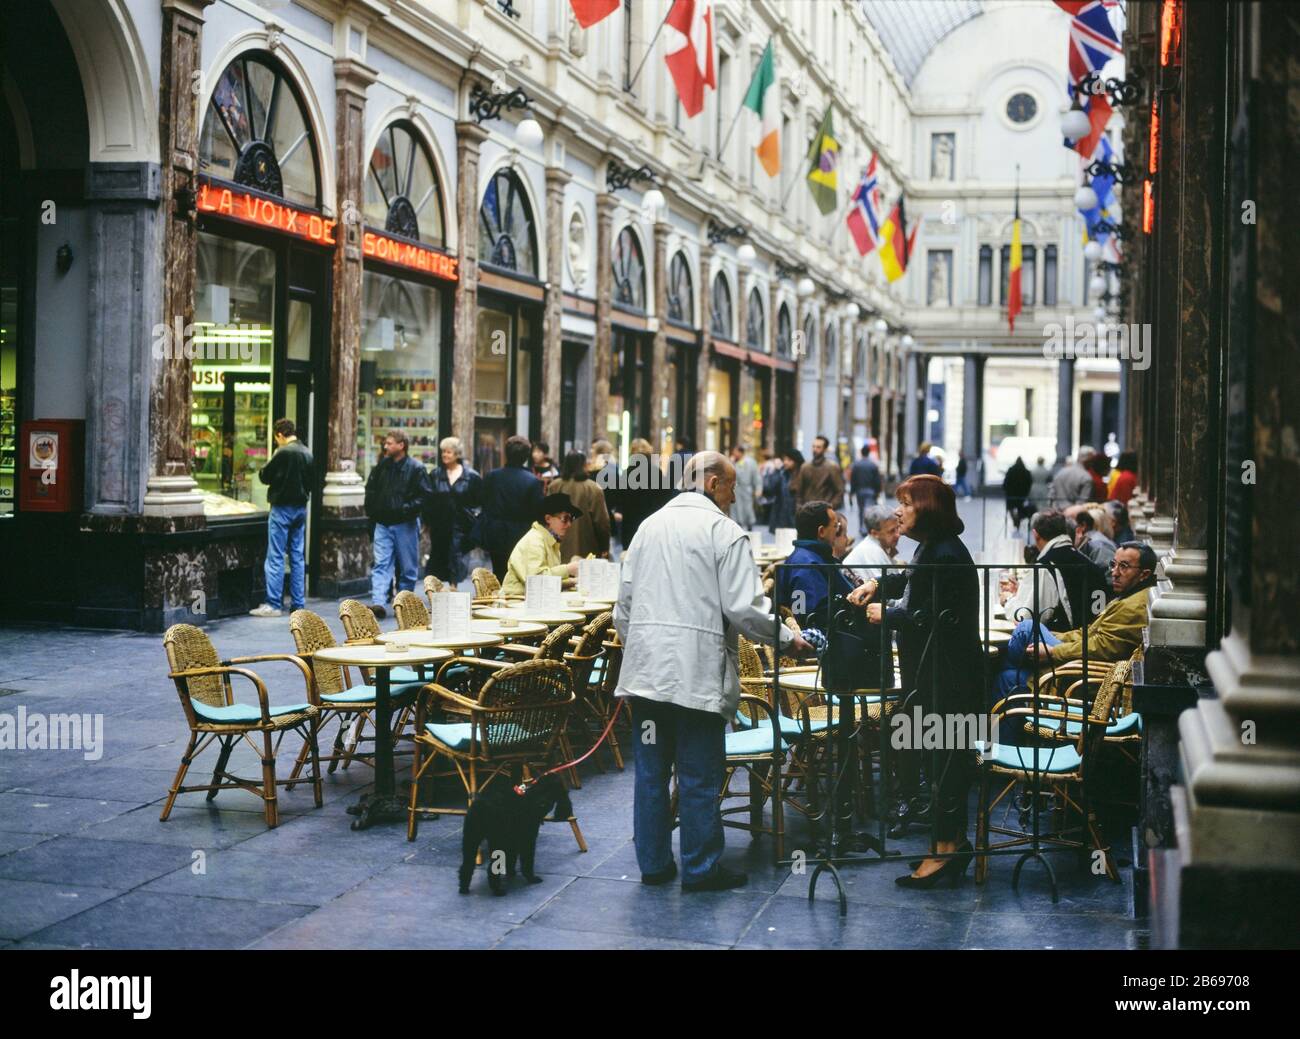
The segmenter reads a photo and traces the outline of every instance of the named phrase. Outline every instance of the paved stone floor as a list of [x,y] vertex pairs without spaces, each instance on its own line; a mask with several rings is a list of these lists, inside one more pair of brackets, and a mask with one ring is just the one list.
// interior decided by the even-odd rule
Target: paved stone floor
[[[631,839],[632,772],[584,770],[584,786],[572,796],[590,851],[581,855],[567,826],[545,826],[538,853],[539,886],[515,882],[506,898],[492,898],[480,869],[469,897],[456,893],[460,824],[453,817],[422,825],[416,842],[407,842],[402,824],[352,833],[346,809],[370,784],[369,770],[360,765],[325,780],[325,807],[314,809],[309,787],[281,794],[281,826],[268,832],[254,796],[228,790],[209,806],[200,794],[184,795],[166,824],[157,819],[187,734],[158,635],[32,627],[0,629],[0,716],[26,712],[103,714],[103,755],[91,762],[76,750],[0,750],[0,944],[21,947],[406,948],[1135,948],[1142,935],[1128,915],[1130,880],[1117,885],[1080,871],[1066,855],[1055,859],[1063,895],[1054,907],[1041,869],[1027,867],[1018,894],[1010,888],[1011,859],[996,860],[986,885],[913,893],[893,885],[905,867],[894,862],[845,870],[850,912],[841,919],[831,886],[823,881],[812,905],[806,900],[807,878],[773,868],[768,840],[729,829],[726,863],[751,871],[750,887],[727,893],[683,895],[676,885],[654,889],[641,886]],[[241,618],[213,622],[209,632],[222,656],[292,651],[286,620]],[[264,669],[274,700],[302,694],[286,664]],[[311,601],[310,605],[342,636],[334,603]],[[247,775],[258,774],[256,758],[244,748],[233,761]],[[792,823],[791,848],[812,847],[799,820]],[[923,844],[915,837],[899,847],[910,854]]]

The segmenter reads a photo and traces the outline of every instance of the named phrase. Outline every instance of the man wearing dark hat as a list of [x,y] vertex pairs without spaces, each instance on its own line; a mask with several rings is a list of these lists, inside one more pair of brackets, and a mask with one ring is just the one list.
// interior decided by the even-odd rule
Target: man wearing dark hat
[[509,557],[507,572],[502,588],[505,595],[525,595],[527,577],[541,575],[565,577],[577,575],[579,562],[576,557],[567,564],[562,562],[560,546],[573,521],[584,514],[572,502],[567,492],[546,495],[541,504],[538,517],[515,546]]

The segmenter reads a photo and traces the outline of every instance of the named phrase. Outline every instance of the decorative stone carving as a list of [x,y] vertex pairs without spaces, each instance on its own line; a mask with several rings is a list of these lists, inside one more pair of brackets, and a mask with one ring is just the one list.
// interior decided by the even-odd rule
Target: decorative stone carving
[[588,231],[585,217],[580,207],[575,207],[569,218],[566,237],[566,255],[570,274],[575,290],[580,291],[585,283],[588,272],[587,260],[588,242]]

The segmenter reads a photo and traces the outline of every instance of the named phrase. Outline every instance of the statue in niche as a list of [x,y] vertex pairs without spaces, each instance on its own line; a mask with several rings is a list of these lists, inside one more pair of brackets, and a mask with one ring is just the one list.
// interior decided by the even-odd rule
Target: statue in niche
[[927,296],[929,304],[935,306],[947,306],[950,302],[950,272],[948,264],[949,253],[938,251],[929,253],[928,258],[928,271]]
[[952,181],[954,177],[954,165],[955,139],[953,134],[933,134],[932,139],[931,180]]

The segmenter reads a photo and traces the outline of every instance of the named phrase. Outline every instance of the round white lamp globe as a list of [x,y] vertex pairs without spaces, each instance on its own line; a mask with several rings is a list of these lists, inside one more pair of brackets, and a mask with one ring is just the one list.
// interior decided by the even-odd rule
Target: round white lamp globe
[[1080,210],[1089,210],[1095,208],[1098,204],[1098,198],[1094,189],[1088,185],[1083,185],[1077,189],[1074,195],[1074,203],[1076,208]]
[[544,134],[540,125],[530,114],[522,120],[516,128],[515,135],[517,143],[522,147],[531,150],[540,148],[544,140]]
[[909,349],[913,346],[915,341],[910,334],[905,334],[901,340],[901,344],[904,349]]
[[746,242],[741,244],[737,250],[737,257],[740,262],[747,265],[752,264],[756,258],[756,252],[752,244]]
[[648,214],[657,220],[664,210],[666,202],[663,193],[657,188],[650,188],[643,196],[643,207]]
[[1107,287],[1105,278],[1100,274],[1094,274],[1089,283],[1089,291],[1094,295],[1099,295],[1105,292]]
[[797,293],[799,297],[804,298],[812,295],[815,291],[815,284],[811,278],[805,276],[798,281],[797,286]]
[[1064,137],[1070,140],[1078,140],[1087,136],[1092,128],[1088,115],[1079,108],[1071,108],[1063,117],[1061,121],[1061,127]]
[[1101,258],[1102,250],[1102,246],[1095,240],[1089,240],[1083,250],[1084,259],[1090,262],[1094,262]]
[[860,306],[855,302],[849,302],[845,309],[846,316],[851,320],[856,320],[860,314]]
[[874,323],[873,328],[876,333],[882,335],[886,333],[888,329],[888,323],[882,318],[878,318]]

